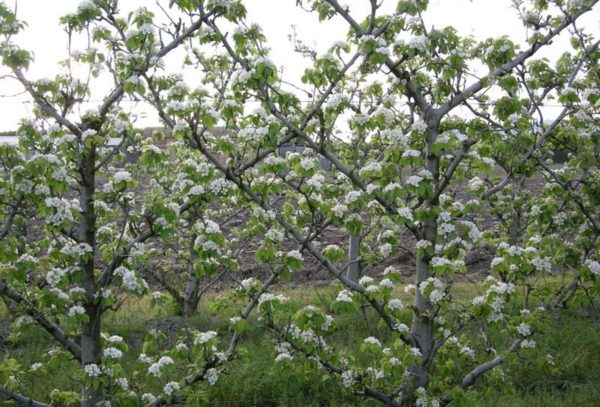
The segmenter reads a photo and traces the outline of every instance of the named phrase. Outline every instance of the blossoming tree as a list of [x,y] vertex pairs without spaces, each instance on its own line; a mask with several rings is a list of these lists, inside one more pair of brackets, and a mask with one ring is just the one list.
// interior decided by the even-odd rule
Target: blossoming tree
[[[24,26],[12,9],[0,2],[1,29],[4,40],[0,48],[3,63],[10,71],[9,77],[18,81],[35,102],[35,117],[19,125],[19,147],[2,147],[2,218],[0,256],[2,273],[0,296],[18,306],[17,328],[23,328],[30,323],[42,327],[60,348],[57,352],[53,345],[29,369],[10,357],[3,361],[1,394],[20,403],[39,406],[51,404],[28,399],[27,375],[43,377],[47,367],[73,363],[80,364],[76,379],[82,390],[78,395],[73,386],[55,391],[47,397],[52,405],[72,405],[80,402],[82,406],[137,405],[142,401],[151,405],[161,405],[172,399],[184,382],[190,384],[205,378],[214,383],[218,374],[214,367],[226,354],[217,352],[215,333],[201,334],[163,355],[158,332],[148,334],[139,368],[149,380],[164,380],[166,372],[173,368],[174,360],[195,360],[184,377],[177,377],[164,385],[162,395],[142,394],[146,383],[130,383],[120,363],[128,347],[121,337],[103,332],[103,320],[108,312],[119,308],[128,295],[144,295],[149,287],[139,272],[148,266],[153,252],[148,244],[152,239],[174,233],[176,223],[194,204],[193,200],[169,199],[158,186],[143,186],[144,194],[140,197],[132,173],[144,173],[127,161],[126,150],[141,153],[139,165],[145,165],[164,156],[148,140],[141,144],[131,116],[120,107],[123,98],[144,90],[140,77],[162,68],[164,58],[183,43],[194,38],[208,20],[218,18],[224,10],[217,4],[173,4],[172,13],[190,21],[172,28],[160,26],[151,10],[141,8],[129,15],[122,15],[117,0],[82,1],[76,11],[62,18],[61,23],[69,37],[69,53],[62,72],[52,79],[30,79],[25,72],[33,60],[31,53],[18,47],[13,40]],[[106,78],[115,83],[95,110],[85,110],[84,106],[99,95],[93,91],[95,83]],[[216,239],[218,232],[205,227],[201,236]],[[255,302],[251,303],[241,317],[247,317]]]
[[[569,139],[573,151],[587,157],[597,146],[592,117],[597,111],[597,42],[577,26],[578,19],[596,5],[595,1],[534,1],[515,4],[522,22],[532,32],[522,46],[505,37],[480,40],[460,37],[454,27],[433,28],[424,19],[428,1],[398,1],[392,14],[381,14],[382,2],[372,1],[370,13],[362,20],[336,0],[298,1],[301,7],[317,13],[320,22],[342,18],[349,26],[349,41],[333,43],[329,54],[320,56],[301,44],[299,48],[312,62],[296,86],[312,99],[306,104],[286,86],[268,55],[268,43],[258,26],[241,20],[232,32],[218,22],[209,24],[201,42],[218,45],[228,57],[198,58],[197,62],[221,73],[207,80],[212,90],[199,103],[181,94],[176,100],[165,95],[169,86],[153,86],[150,100],[173,132],[204,155],[230,180],[345,286],[329,307],[336,312],[355,310],[361,301],[369,304],[389,329],[387,347],[375,337],[366,338],[362,350],[370,356],[367,362],[328,346],[325,338],[332,326],[332,317],[313,306],[297,311],[283,299],[271,296],[260,303],[263,319],[279,340],[277,361],[293,367],[294,354],[304,354],[320,369],[340,376],[347,387],[390,405],[437,405],[457,399],[482,376],[517,353],[536,347],[531,335],[542,329],[545,309],[554,302],[546,297],[530,303],[531,284],[553,272],[566,273],[574,282],[563,294],[576,291],[578,287],[596,287],[597,267],[595,244],[597,233],[593,182],[587,177],[597,177],[597,159],[573,158],[564,170],[557,171],[546,164],[549,151]],[[383,257],[401,249],[412,254],[416,267],[412,283],[406,287],[411,302],[409,315],[392,290],[400,275],[390,267],[380,282],[366,276],[357,282],[345,276],[344,251],[338,247],[318,248],[319,235],[336,224],[354,235],[367,226],[359,213],[385,217],[391,230],[404,229],[413,237],[410,247],[402,247],[397,238],[381,244]],[[454,298],[453,283],[461,276],[468,276],[465,256],[484,243],[497,253],[480,294],[466,302]],[[574,34],[573,49],[553,64],[535,56],[568,29]],[[211,133],[213,110],[220,112],[220,121],[240,136],[234,144]],[[536,197],[526,197],[523,185],[537,173],[553,181]],[[502,349],[488,340],[487,330],[504,329],[515,341]],[[278,148],[294,141],[308,147],[305,153],[278,157]],[[556,97],[564,110],[547,122],[544,105]],[[580,235],[568,241],[562,234],[570,214]],[[280,211],[272,212],[272,198],[284,194],[291,202]],[[334,168],[330,174],[322,174],[315,158],[324,156]],[[512,302],[519,287],[525,287],[525,303]],[[485,219],[496,214],[505,226],[490,226]],[[258,101],[262,107],[246,115],[245,105]],[[241,2],[224,1],[224,8],[238,8]],[[226,165],[217,159],[217,154],[230,154]],[[475,67],[483,65],[484,75],[473,74]],[[572,132],[581,125],[581,139]],[[464,197],[466,183],[471,194]]]

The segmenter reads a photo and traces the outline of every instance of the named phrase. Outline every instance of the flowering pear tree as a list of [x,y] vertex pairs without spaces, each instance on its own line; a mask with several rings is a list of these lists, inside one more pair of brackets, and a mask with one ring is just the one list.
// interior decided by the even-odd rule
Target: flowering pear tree
[[[191,150],[181,143],[170,139],[167,151],[160,149],[152,139],[142,140],[139,146],[140,161],[138,178],[142,179],[152,193],[180,206],[185,205],[187,209],[179,214],[174,223],[175,232],[168,233],[154,246],[158,255],[144,271],[150,281],[155,281],[173,297],[180,312],[185,316],[195,315],[202,294],[225,276],[229,276],[240,268],[239,256],[247,249],[246,245],[253,235],[251,230],[240,231],[244,225],[243,221],[236,227],[230,228],[229,223],[242,219],[247,207],[220,173],[214,169],[198,151]],[[165,142],[165,136],[158,132],[156,142]],[[181,91],[177,86],[172,86],[169,92],[176,93]],[[144,187],[146,198],[148,193]]]
[[[348,40],[332,44],[330,53],[320,56],[306,47],[301,50],[312,62],[298,85],[312,100],[306,105],[287,85],[268,56],[268,43],[258,26],[241,19],[232,32],[229,25],[210,22],[200,42],[219,46],[223,53],[209,59],[191,50],[189,59],[216,73],[205,81],[209,89],[175,98],[166,94],[170,86],[150,77],[151,100],[167,127],[201,153],[288,235],[344,285],[329,307],[335,313],[354,312],[360,303],[368,303],[389,330],[384,340],[372,336],[364,339],[362,358],[328,346],[325,338],[335,325],[335,318],[312,306],[298,310],[284,298],[265,294],[259,304],[262,320],[278,339],[276,366],[293,367],[297,356],[304,355],[319,369],[338,376],[349,389],[391,405],[439,405],[460,399],[466,390],[518,352],[534,357],[536,342],[530,337],[543,329],[545,310],[555,302],[546,296],[530,302],[528,295],[537,279],[564,272],[576,279],[567,292],[598,285],[596,197],[597,158],[591,158],[598,145],[592,117],[597,113],[597,41],[578,27],[577,20],[596,6],[597,1],[518,1],[515,7],[530,34],[521,45],[506,37],[485,39],[462,38],[453,27],[433,28],[424,19],[428,1],[398,1],[391,13],[383,14],[382,2],[370,1],[371,11],[363,20],[336,0],[298,1],[299,6],[316,13],[321,23],[340,18],[349,26]],[[321,247],[319,239],[330,228],[341,225],[354,235],[370,227],[364,219],[385,218],[389,241],[380,243],[384,257],[401,250],[411,253],[417,268],[405,289],[409,302],[406,306],[394,289],[401,276],[395,267],[388,268],[380,282],[367,275],[356,282],[346,276],[345,251],[338,246]],[[492,247],[496,256],[479,294],[466,300],[455,297],[455,279],[468,275],[465,256],[484,244]],[[576,34],[571,49],[554,63],[535,56],[568,31]],[[545,163],[549,152],[566,141],[574,153],[566,167],[558,171]],[[538,196],[526,196],[524,186],[541,169],[550,182]],[[235,144],[211,132],[217,122],[239,135]],[[279,157],[278,148],[296,142],[307,147],[304,153]],[[558,101],[564,110],[547,122],[544,106],[548,100]],[[512,344],[492,343],[487,331],[502,331],[513,338]],[[278,253],[264,249],[272,244],[267,237],[256,258],[276,259]],[[318,157],[328,160],[334,170],[326,174],[318,168]],[[276,198],[289,200],[280,211],[273,211]],[[564,240],[564,228],[582,233]],[[399,242],[405,231],[410,237],[410,248]],[[261,107],[246,114],[248,104],[258,102]],[[226,8],[242,7],[239,1],[228,1]],[[489,218],[499,214],[499,223],[490,227]],[[230,157],[226,164],[216,158],[223,153]],[[522,287],[526,291],[524,304],[518,299]]]
[[[30,79],[25,71],[34,60],[30,52],[17,46],[13,40],[24,27],[13,10],[0,2],[1,29],[4,40],[0,48],[3,65],[10,70],[9,77],[19,82],[35,103],[35,117],[22,123],[18,130],[20,144],[16,149],[1,148],[1,175],[2,201],[0,259],[0,296],[16,304],[19,316],[14,327],[22,330],[28,325],[38,326],[53,339],[39,361],[28,367],[11,358],[2,359],[0,394],[19,403],[38,406],[57,405],[105,406],[114,405],[160,405],[180,401],[177,392],[186,386],[206,379],[212,385],[218,378],[217,366],[232,353],[239,338],[234,335],[229,348],[218,351],[216,333],[190,332],[175,349],[165,349],[159,332],[149,332],[136,370],[148,380],[132,383],[120,362],[129,347],[123,338],[103,331],[103,321],[107,313],[117,309],[129,295],[143,296],[149,287],[140,274],[150,263],[152,241],[175,233],[178,219],[194,206],[193,199],[178,202],[167,198],[159,186],[149,185],[140,198],[138,184],[132,174],[143,172],[133,163],[126,163],[126,149],[141,149],[140,165],[161,158],[149,141],[141,146],[132,116],[119,106],[127,95],[144,93],[142,77],[163,68],[163,58],[187,41],[194,39],[206,23],[219,17],[224,11],[219,2],[171,2],[171,14],[187,20],[174,27],[163,26],[150,9],[141,8],[130,14],[122,14],[117,0],[81,1],[75,12],[62,18],[61,23],[69,37],[68,58],[62,65],[65,69],[53,78]],[[31,378],[41,380],[55,368],[78,363],[74,385],[54,391],[41,401],[28,398]],[[114,85],[95,109],[84,109],[98,95],[93,92],[95,81],[110,78]],[[238,318],[246,319],[258,300],[252,297]],[[175,362],[185,361],[186,373],[174,373]],[[148,386],[162,388],[160,394],[143,393]],[[206,221],[203,236],[214,234]]]

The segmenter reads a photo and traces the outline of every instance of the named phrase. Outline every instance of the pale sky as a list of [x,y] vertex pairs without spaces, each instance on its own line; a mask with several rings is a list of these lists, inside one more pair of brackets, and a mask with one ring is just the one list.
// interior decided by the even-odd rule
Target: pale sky
[[[305,43],[315,46],[318,52],[322,53],[336,41],[344,39],[348,26],[339,18],[319,24],[316,15],[304,12],[295,6],[296,0],[246,0],[249,21],[256,22],[262,26],[272,50],[272,59],[278,67],[283,67],[285,79],[298,83],[306,63],[293,50],[288,38],[293,26]],[[427,23],[436,27],[453,26],[463,35],[472,35],[479,39],[508,35],[515,41],[523,43],[526,34],[519,22],[510,0],[430,0],[429,10],[425,17]],[[19,18],[28,22],[28,28],[19,35],[17,43],[34,52],[35,62],[27,73],[29,78],[53,77],[58,70],[57,62],[66,57],[66,36],[57,23],[60,16],[76,10],[79,0],[18,0],[18,10]],[[7,97],[23,89],[15,81],[3,79],[0,89],[0,131],[13,130],[20,119],[31,116],[32,105],[26,96]],[[346,0],[355,18],[362,21],[369,5],[366,0]],[[600,6],[584,17],[580,25],[597,32],[600,19]],[[129,11],[143,5],[153,9],[155,0],[121,0],[121,10]],[[553,46],[554,52],[544,55],[554,59],[567,47],[568,35],[563,35]],[[137,122],[138,126],[158,125],[156,117],[149,111]],[[101,81],[97,86],[99,99],[105,94],[109,84]],[[396,2],[392,0],[384,0],[384,8],[393,8]],[[142,106],[133,106],[129,106],[137,112],[148,111]],[[160,0],[167,6],[168,0]],[[100,102],[92,103],[91,108]]]

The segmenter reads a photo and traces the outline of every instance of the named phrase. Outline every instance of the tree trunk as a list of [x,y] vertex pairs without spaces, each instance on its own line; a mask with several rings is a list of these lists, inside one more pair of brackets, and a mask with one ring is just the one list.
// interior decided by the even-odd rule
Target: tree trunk
[[[91,320],[87,323],[82,324],[81,344],[82,354],[81,360],[82,366],[93,364],[100,366],[101,362],[102,349],[101,338],[101,311],[99,306],[86,306],[86,314]],[[83,386],[82,391],[82,407],[92,407],[101,401],[103,396],[101,389]]]
[[[87,244],[92,250],[85,258],[80,261],[80,265],[83,275],[83,287],[85,291],[86,298],[84,306],[88,321],[83,323],[81,327],[81,359],[82,367],[92,363],[100,366],[102,353],[101,334],[101,317],[102,313],[100,299],[101,297],[96,295],[98,291],[95,273],[95,264],[94,259],[96,244],[96,219],[94,205],[95,181],[95,146],[87,150],[82,146],[80,168],[82,176],[79,192],[81,215],[80,213],[79,234],[80,241]],[[93,407],[102,400],[102,390],[95,388],[82,386],[82,407]]]
[[196,311],[198,306],[199,300],[199,280],[195,277],[190,277],[187,284],[184,301],[183,302],[183,316],[188,317],[192,316]]
[[[183,301],[183,309],[182,307],[183,316],[187,317],[191,316],[196,312],[200,298],[199,299],[200,280],[196,275],[195,263],[197,256],[194,246],[197,235],[193,232],[190,237],[189,246],[188,277],[186,289]],[[194,213],[191,224],[199,217]]]
[[347,272],[347,277],[352,281],[357,283],[361,276],[361,266],[359,258],[360,256],[360,246],[361,236],[352,234],[349,237],[349,241],[348,260],[349,264]]
[[[433,307],[429,298],[422,295],[419,289],[420,284],[431,277],[430,263],[431,254],[416,255],[416,275],[415,281],[416,287],[415,302],[413,308],[413,317],[410,332],[410,337],[422,355],[420,363],[407,367],[410,374],[410,381],[404,385],[399,405],[404,405],[413,399],[415,390],[420,387],[427,388],[428,380],[428,371],[432,355],[434,330],[433,323]],[[439,185],[439,158],[433,151],[433,146],[438,134],[437,130],[429,126],[427,137],[426,160],[426,169],[432,173],[432,181],[436,190]],[[420,228],[421,238],[428,241],[435,248],[437,237],[437,218],[432,215],[438,204],[438,200],[428,199],[427,204],[427,210],[430,215],[423,221]]]
[[[520,239],[521,231],[521,210],[515,205],[515,201],[514,199],[511,201],[510,222],[508,234],[508,244],[512,246],[517,245]],[[517,187],[516,194],[520,194],[524,185],[525,181],[525,177],[521,176],[516,183],[515,187]],[[501,272],[500,277],[501,281],[506,282],[508,278],[508,272]]]

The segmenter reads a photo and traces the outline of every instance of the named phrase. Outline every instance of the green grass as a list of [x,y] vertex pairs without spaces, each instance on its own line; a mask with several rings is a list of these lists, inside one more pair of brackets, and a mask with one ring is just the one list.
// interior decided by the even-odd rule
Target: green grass
[[[497,381],[498,373],[482,379],[466,394],[466,399],[451,406],[503,406],[510,407],[587,406],[600,405],[600,327],[596,316],[592,316],[582,307],[556,313],[550,330],[536,337],[538,351],[553,356],[555,363],[553,368],[521,357],[499,368],[505,380]],[[252,323],[240,346],[238,358],[229,364],[216,385],[207,389],[201,386],[204,396],[214,406],[326,406],[349,405],[371,406],[378,405],[374,401],[346,393],[338,380],[312,375],[305,377],[291,370],[288,375],[274,372],[272,368],[275,354],[271,337]],[[210,311],[208,304],[221,294],[211,294],[202,301],[198,315],[185,321],[168,313],[169,306],[160,311],[151,310],[148,300],[129,299],[119,311],[109,314],[105,321],[104,331],[124,337],[130,348],[123,358],[125,370],[131,370],[148,329],[157,327],[166,332],[168,337],[175,338],[183,324],[203,331],[216,330],[225,334],[228,316]],[[371,312],[342,315],[338,321],[338,329],[329,340],[330,345],[356,352],[365,336],[374,335],[384,341],[389,337]],[[7,353],[25,367],[37,361],[46,352],[51,341],[45,333],[38,329],[33,329],[7,343]],[[78,367],[71,361],[51,371],[41,380],[23,383],[23,388],[30,397],[47,400],[47,395],[55,388],[79,390],[70,378],[70,373]],[[324,300],[336,295],[337,287],[296,288],[289,286],[278,290],[301,304],[324,305]],[[455,294],[458,298],[472,295],[478,288],[469,284],[460,284]],[[511,340],[497,332],[496,343],[507,343]],[[161,384],[157,381],[152,388],[157,393]],[[5,316],[5,310],[0,309],[0,315]]]

